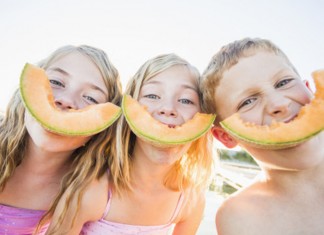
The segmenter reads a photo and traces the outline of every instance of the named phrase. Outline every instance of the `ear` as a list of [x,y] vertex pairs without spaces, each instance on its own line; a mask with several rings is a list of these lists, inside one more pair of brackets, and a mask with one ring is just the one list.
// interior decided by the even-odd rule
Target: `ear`
[[309,90],[309,92],[310,90],[313,94],[314,92],[311,87],[309,81],[305,80],[304,83]]
[[233,148],[237,146],[237,141],[233,138],[222,128],[218,126],[213,126],[211,130],[212,133],[215,138],[219,141],[225,146],[228,148]]

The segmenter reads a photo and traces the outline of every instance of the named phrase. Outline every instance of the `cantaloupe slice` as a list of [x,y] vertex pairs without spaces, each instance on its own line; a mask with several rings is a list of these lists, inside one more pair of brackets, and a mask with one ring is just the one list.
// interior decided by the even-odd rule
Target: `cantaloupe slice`
[[155,119],[151,115],[146,109],[145,107],[140,105],[137,100],[128,95],[124,95],[123,99],[122,104],[123,113],[132,131],[139,137],[157,146],[164,147],[170,147],[174,146],[188,143],[197,139],[207,132],[211,127],[215,119],[215,115],[209,114],[200,113],[196,113],[193,118],[182,125],[171,128]]
[[321,132],[324,128],[324,70],[314,71],[313,76],[316,88],[315,96],[310,103],[302,107],[297,117],[292,121],[287,123],[279,122],[274,122],[270,125],[264,125],[262,126],[251,123],[245,122],[241,119],[238,113],[231,116],[224,120],[220,123],[223,128],[235,138],[239,139],[256,146],[256,147],[270,149],[278,149],[292,147],[307,140]]
[[121,108],[111,103],[105,103],[88,106],[82,109],[76,110],[63,111],[56,107],[49,80],[44,70],[36,66],[27,63],[22,72],[20,80],[20,93],[25,106],[31,115],[46,129],[52,132],[64,135],[87,136],[98,133],[110,126],[120,116],[122,112]]

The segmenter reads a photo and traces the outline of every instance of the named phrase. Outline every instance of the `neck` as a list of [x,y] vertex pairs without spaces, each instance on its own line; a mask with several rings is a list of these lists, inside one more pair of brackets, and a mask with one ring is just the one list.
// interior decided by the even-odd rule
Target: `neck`
[[270,183],[274,184],[279,185],[284,189],[288,191],[299,190],[303,187],[306,188],[315,188],[319,190],[324,191],[324,186],[322,182],[324,181],[324,161],[321,163],[316,165],[316,166],[305,169],[288,170],[282,169],[270,169],[264,168],[265,176],[265,180]]
[[137,187],[139,186],[145,188],[155,188],[164,187],[163,182],[165,177],[168,172],[173,166],[174,164],[161,162],[159,158],[164,156],[157,156],[162,154],[157,151],[145,151],[141,146],[137,145],[134,147],[131,175],[133,183]]
[[55,176],[63,174],[69,169],[70,163],[70,157],[73,152],[63,152],[59,153],[49,152],[45,150],[39,148],[33,144],[31,140],[30,140],[23,160],[20,166],[19,165],[20,169],[27,173],[31,174],[40,175],[51,177],[55,175]]

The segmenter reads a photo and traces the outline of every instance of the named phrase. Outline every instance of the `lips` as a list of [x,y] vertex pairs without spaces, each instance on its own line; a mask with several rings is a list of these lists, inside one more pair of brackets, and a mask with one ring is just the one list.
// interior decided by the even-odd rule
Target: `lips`
[[297,116],[298,115],[295,115],[290,118],[283,121],[284,123],[288,123],[294,120]]
[[162,122],[161,123],[169,127],[170,128],[176,128],[177,125],[175,124],[170,124]]
[[176,126],[177,125],[171,124],[167,124],[169,128],[175,128]]

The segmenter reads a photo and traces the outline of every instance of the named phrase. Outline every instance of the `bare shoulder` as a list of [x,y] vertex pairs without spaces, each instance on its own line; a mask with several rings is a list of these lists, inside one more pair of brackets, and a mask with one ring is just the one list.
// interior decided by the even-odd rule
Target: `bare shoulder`
[[196,234],[196,232],[202,219],[205,206],[205,196],[204,192],[185,192],[184,195],[184,199],[183,203],[182,208],[175,222],[176,224],[175,229],[174,227],[173,235],[180,235],[184,234],[188,235],[192,235]]
[[264,220],[266,219],[263,213],[271,204],[269,200],[268,193],[263,191],[256,185],[251,186],[233,195],[226,199],[218,209],[216,215],[215,220],[217,231],[219,235],[226,234],[226,235],[237,234],[245,235],[260,234],[259,225],[262,225]]
[[[69,200],[68,206],[66,206],[67,198],[72,189],[70,188],[67,189],[60,200],[55,210],[48,230],[46,234],[67,234],[67,230],[69,235],[79,234],[82,228],[83,224],[89,221],[93,221],[97,220],[101,218],[104,212],[107,203],[108,193],[108,176],[104,175],[99,179],[94,180],[86,187],[80,202],[79,201],[78,192]],[[63,211],[67,211],[63,221],[59,223],[60,217]]]
[[86,220],[97,220],[101,218],[105,210],[107,204],[108,198],[108,175],[106,174],[99,179],[96,179],[91,182],[86,188],[82,198],[80,208],[80,212],[81,214],[85,214],[88,219]]
[[199,192],[195,191],[191,190],[193,191],[188,191],[184,193],[184,198],[183,207],[181,213],[181,219],[183,220],[190,216],[192,214],[197,214],[198,211],[203,211],[205,206],[205,192]]

